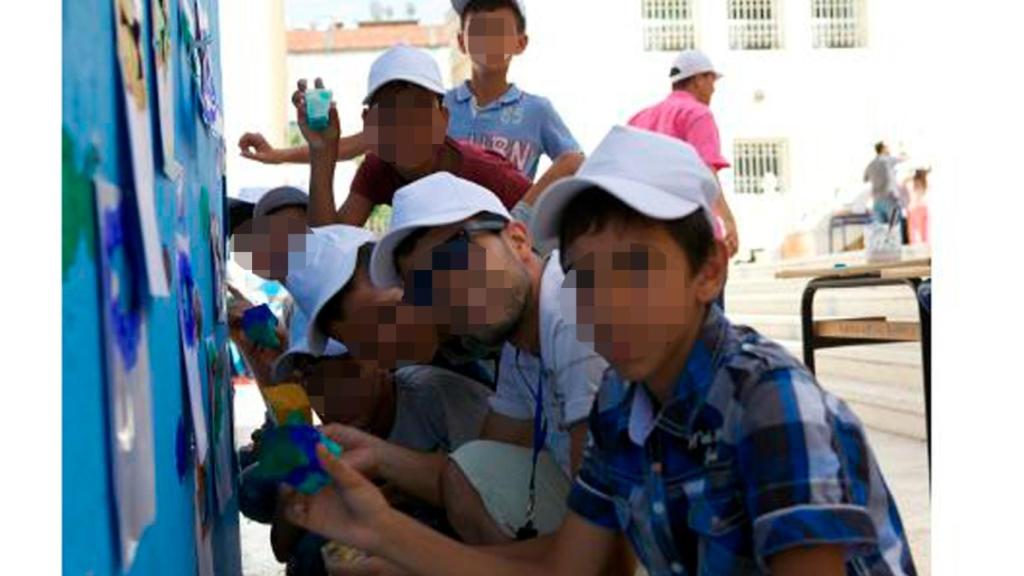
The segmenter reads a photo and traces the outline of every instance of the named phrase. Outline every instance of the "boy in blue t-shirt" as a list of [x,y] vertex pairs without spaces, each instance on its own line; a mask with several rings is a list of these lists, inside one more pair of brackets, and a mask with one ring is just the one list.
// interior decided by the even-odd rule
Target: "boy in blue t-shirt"
[[[535,189],[538,193],[554,180],[575,173],[583,159],[580,147],[548,99],[527,93],[508,81],[507,77],[512,58],[523,53],[528,44],[524,6],[521,0],[452,0],[453,9],[460,17],[459,48],[470,57],[472,68],[472,78],[447,92],[444,103],[450,114],[448,133],[455,139],[470,142],[500,154],[512,163],[531,180],[535,179],[540,156],[545,153],[554,163],[542,176]],[[526,198],[529,205],[534,198]]]

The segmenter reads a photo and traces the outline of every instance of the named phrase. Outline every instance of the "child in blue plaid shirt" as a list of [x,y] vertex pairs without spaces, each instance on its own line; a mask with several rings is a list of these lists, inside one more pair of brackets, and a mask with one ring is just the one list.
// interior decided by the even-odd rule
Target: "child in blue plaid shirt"
[[294,501],[290,512],[295,522],[366,550],[412,573],[436,575],[596,574],[606,568],[616,539],[624,534],[650,576],[750,574],[797,575],[910,575],[916,572],[895,502],[887,487],[859,420],[844,403],[822,389],[807,369],[780,346],[747,327],[733,325],[712,302],[721,288],[728,262],[722,246],[714,240],[710,206],[717,193],[715,182],[691,146],[665,136],[629,128],[614,128],[574,177],[554,185],[538,204],[533,229],[538,242],[558,238],[566,288],[574,289],[578,333],[593,339],[597,350],[611,363],[590,414],[590,440],[568,500],[570,512],[549,547],[516,546],[484,550],[471,549],[433,534],[390,510],[375,488],[357,473],[324,452],[321,457],[340,488]]

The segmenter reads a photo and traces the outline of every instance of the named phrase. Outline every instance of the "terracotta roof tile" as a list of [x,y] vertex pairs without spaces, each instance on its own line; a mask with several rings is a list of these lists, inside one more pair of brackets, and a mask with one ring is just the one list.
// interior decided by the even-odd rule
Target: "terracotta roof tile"
[[332,28],[326,31],[297,29],[287,31],[287,53],[367,51],[384,49],[402,41],[414,46],[425,48],[443,47],[449,45],[451,38],[450,28],[444,25],[428,26],[421,26],[415,23],[366,24],[356,28]]

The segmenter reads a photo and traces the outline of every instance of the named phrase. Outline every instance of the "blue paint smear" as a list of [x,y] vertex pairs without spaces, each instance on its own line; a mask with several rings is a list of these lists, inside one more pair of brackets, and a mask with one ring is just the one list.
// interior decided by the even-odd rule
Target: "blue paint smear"
[[136,305],[133,287],[135,286],[130,261],[125,250],[125,234],[122,225],[122,208],[105,211],[103,215],[103,225],[107,233],[103,248],[106,253],[109,270],[108,286],[117,280],[118,294],[111,294],[107,306],[117,346],[126,369],[130,371],[136,366],[141,328],[141,315]]
[[189,443],[183,419],[179,417],[176,428],[175,441],[175,463],[177,475],[179,483],[183,481],[188,468],[189,456]]
[[190,348],[196,347],[196,321],[193,294],[195,287],[195,282],[192,274],[192,270],[188,255],[183,252],[178,252],[178,259],[179,295],[186,345]]

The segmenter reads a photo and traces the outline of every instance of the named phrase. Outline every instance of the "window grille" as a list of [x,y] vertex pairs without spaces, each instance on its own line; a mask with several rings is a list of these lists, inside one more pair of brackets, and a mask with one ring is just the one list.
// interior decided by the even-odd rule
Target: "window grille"
[[730,49],[739,50],[765,50],[781,48],[781,30],[777,0],[728,0],[729,36]]
[[676,51],[695,48],[695,36],[692,0],[642,0],[642,11],[644,50],[649,51]]
[[814,48],[858,48],[865,46],[863,23],[863,0],[812,0],[812,10],[813,44]]
[[739,140],[734,143],[734,191],[738,194],[763,194],[767,192],[784,192],[788,173],[786,153],[786,142],[782,140]]

